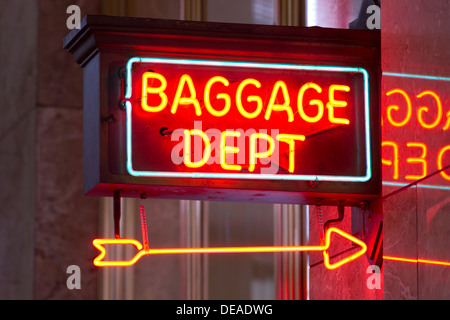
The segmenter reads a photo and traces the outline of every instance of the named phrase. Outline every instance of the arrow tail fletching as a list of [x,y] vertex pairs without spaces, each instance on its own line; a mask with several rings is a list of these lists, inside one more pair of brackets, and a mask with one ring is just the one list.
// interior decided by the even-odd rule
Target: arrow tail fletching
[[[129,266],[134,264],[146,253],[142,248],[142,244],[138,241],[134,239],[95,239],[93,242],[94,247],[95,247],[101,252],[94,260],[94,265],[100,267],[109,267],[113,266],[117,267],[122,266],[120,267]],[[107,261],[103,260],[106,255],[106,249],[103,245],[133,245],[136,249],[140,250],[131,260],[125,261]]]

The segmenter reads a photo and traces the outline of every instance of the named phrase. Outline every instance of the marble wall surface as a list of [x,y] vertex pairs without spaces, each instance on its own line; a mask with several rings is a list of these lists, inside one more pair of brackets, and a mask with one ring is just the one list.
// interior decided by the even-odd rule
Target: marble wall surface
[[32,298],[33,284],[33,221],[35,214],[35,186],[36,179],[35,146],[37,78],[37,59],[36,54],[37,46],[36,29],[38,18],[36,2],[24,1],[13,1],[1,0],[0,5],[0,60],[2,64],[0,80],[0,97],[2,101],[0,121],[0,261],[0,299]]
[[[96,298],[96,280],[92,264],[81,256],[94,257],[95,253],[81,242],[90,242],[97,229],[97,199],[84,198],[82,191],[82,70],[73,62],[73,58],[62,49],[62,40],[69,31],[66,26],[67,15],[66,10],[69,5],[75,4],[80,6],[83,14],[100,12],[99,1],[67,1],[53,0],[31,1],[13,1],[1,0],[0,57],[3,62],[0,90],[3,103],[0,121],[0,200],[2,204],[0,212],[0,299],[65,299]],[[71,291],[66,287],[67,267],[72,264],[81,266],[82,290]]]
[[[34,299],[93,299],[97,297],[97,284],[96,271],[92,265],[92,260],[97,252],[86,244],[91,242],[98,229],[98,199],[83,196],[83,140],[82,102],[83,92],[82,71],[70,55],[62,47],[62,40],[69,32],[66,26],[66,21],[69,16],[66,12],[67,7],[72,4],[79,5],[83,16],[87,14],[98,14],[100,10],[100,1],[73,1],[39,0],[38,76],[36,148],[36,161],[37,165],[36,184],[37,189],[35,227],[35,260]],[[68,290],[65,283],[68,276],[66,270],[69,265],[78,265],[81,270],[81,290]]]
[[[450,20],[450,3],[446,1],[429,1],[421,0],[412,2],[383,1],[381,13],[382,43],[382,71],[443,77],[450,77],[450,66],[448,62],[450,58]],[[383,208],[384,222],[384,255],[404,257],[408,258],[450,261],[450,228],[450,183],[439,174],[416,186],[385,199]],[[405,90],[411,97],[412,111],[411,121],[401,129],[392,128],[385,120],[382,138],[399,142],[399,153],[405,153],[401,145],[407,142],[418,142],[427,144],[426,165],[428,175],[437,170],[435,149],[450,144],[450,132],[444,129],[447,118],[444,116],[439,126],[431,130],[424,130],[417,120],[418,107],[428,103],[414,96],[425,90],[431,90],[439,95],[445,115],[449,111],[450,93],[449,82],[444,80],[429,80],[400,77],[394,78],[383,76],[382,104],[385,109],[388,104],[386,94],[387,90],[398,88]],[[450,270],[448,266],[392,261],[384,261],[384,299],[450,299]],[[415,170],[415,174],[420,174],[421,167],[412,167],[406,162],[400,166],[399,180],[403,178],[406,169]],[[384,166],[383,181],[392,180],[391,166]],[[400,187],[384,186],[382,194],[387,195]],[[429,102],[430,114],[435,118],[437,104]],[[443,156],[443,166],[449,165],[449,156]],[[447,187],[445,188],[424,188],[423,185]],[[397,113],[398,119],[404,116]]]

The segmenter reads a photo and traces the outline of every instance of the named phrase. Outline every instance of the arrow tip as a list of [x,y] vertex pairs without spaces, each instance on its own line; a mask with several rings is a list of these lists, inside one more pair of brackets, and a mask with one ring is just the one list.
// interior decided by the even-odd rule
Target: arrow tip
[[[324,260],[324,264],[327,269],[333,270],[360,257],[360,256],[364,255],[367,250],[367,246],[364,242],[357,238],[339,229],[333,227],[328,229],[325,236],[326,240],[326,250],[323,251]],[[331,233],[336,233],[343,237],[360,246],[360,250],[345,258],[339,261],[334,263],[330,263],[330,258],[328,253],[328,249],[330,245]]]

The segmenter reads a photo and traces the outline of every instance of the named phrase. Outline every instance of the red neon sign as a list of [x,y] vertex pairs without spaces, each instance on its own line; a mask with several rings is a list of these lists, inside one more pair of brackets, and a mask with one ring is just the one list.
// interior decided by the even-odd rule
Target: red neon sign
[[[328,229],[325,235],[325,244],[316,246],[286,246],[248,247],[230,247],[208,248],[181,248],[155,249],[145,248],[139,241],[132,239],[94,239],[93,244],[100,252],[99,256],[95,258],[94,265],[98,267],[124,267],[133,265],[141,259],[145,255],[178,254],[194,254],[217,253],[256,253],[279,252],[321,251],[323,252],[324,260],[324,264],[327,269],[331,270],[335,269],[356,259],[363,255],[367,250],[366,244],[362,241],[354,237],[339,229],[333,227]],[[335,233],[353,242],[361,247],[358,251],[337,262],[331,263],[328,252],[331,242],[331,235]],[[107,254],[104,245],[133,245],[138,251],[134,257],[126,261],[110,261],[104,260]]]
[[128,62],[127,75],[127,169],[131,175],[141,177],[164,177],[266,179],[308,181],[366,182],[372,178],[372,170],[368,90],[368,73],[362,68],[276,64],[147,58],[133,58]]
[[[128,19],[126,33],[120,19],[91,17],[83,28],[90,31],[66,38],[65,47],[73,53],[85,71],[84,130],[85,194],[92,196],[110,196],[119,189],[122,197],[137,197],[141,196],[204,200],[226,200],[306,204],[321,199],[323,204],[335,205],[341,199],[351,206],[379,197],[381,192],[379,107],[380,65],[380,34],[352,30],[293,28],[191,22],[184,24],[175,21]],[[102,32],[91,26],[109,24]],[[103,47],[83,45],[93,41]],[[85,57],[94,57],[98,49],[103,54],[93,59]]]

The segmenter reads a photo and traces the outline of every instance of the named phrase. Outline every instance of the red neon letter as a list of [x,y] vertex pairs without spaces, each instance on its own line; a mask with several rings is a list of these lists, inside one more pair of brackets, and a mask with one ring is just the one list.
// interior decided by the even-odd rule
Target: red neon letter
[[350,87],[342,85],[331,85],[329,89],[329,102],[327,103],[327,107],[329,111],[329,115],[328,116],[331,123],[348,125],[351,122],[347,119],[343,118],[335,118],[334,115],[334,108],[339,107],[346,107],[348,102],[344,101],[339,101],[335,100],[334,93],[336,91],[341,91],[348,92],[350,91]]
[[[264,133],[255,133],[251,135],[250,140],[250,145],[249,149],[250,153],[249,160],[250,160],[249,171],[252,172],[254,171],[256,164],[256,159],[259,158],[267,158],[271,156],[275,148],[274,141],[270,136]],[[259,139],[263,139],[269,142],[269,147],[266,152],[262,152],[258,153],[257,150],[257,140]]]
[[[197,116],[201,116],[201,108],[199,103],[196,97],[196,92],[191,76],[184,74],[180,79],[176,94],[173,103],[171,110],[172,114],[175,114],[177,111],[178,105],[188,105],[192,104],[195,108]],[[187,83],[190,94],[190,98],[182,97],[183,90],[186,83]]]
[[[185,130],[184,133],[185,144],[184,153],[184,163],[187,167],[192,168],[198,168],[203,166],[208,160],[210,156],[211,152],[210,140],[206,134],[202,131],[197,129],[191,130]],[[205,149],[201,160],[194,162],[191,161],[191,136],[196,135],[201,137],[205,145]]]
[[226,146],[226,139],[228,136],[233,137],[240,137],[240,132],[236,131],[224,131],[221,135],[220,156],[220,163],[222,168],[226,170],[234,170],[239,171],[243,168],[239,165],[231,165],[226,163],[226,154],[229,153],[236,153],[240,152],[238,147],[234,147]]
[[425,159],[427,154],[427,147],[425,144],[421,143],[409,142],[408,144],[407,142],[407,147],[415,147],[420,148],[422,149],[422,153],[420,157],[418,158],[407,158],[407,162],[410,163],[421,163],[422,165],[422,175],[409,175],[405,176],[405,179],[412,180],[417,180],[423,178],[427,175],[427,163]]
[[[273,110],[278,111],[286,111],[288,114],[288,119],[289,123],[294,121],[294,117],[293,112],[290,106],[290,99],[288,91],[286,85],[283,81],[277,81],[274,86],[270,99],[267,110],[265,116],[265,120],[270,120],[271,114]],[[275,104],[278,92],[280,88],[282,89],[284,104],[280,105],[281,104]]]
[[435,93],[431,91],[425,91],[416,96],[418,97],[416,98],[420,98],[426,95],[431,95],[435,100],[437,104],[437,114],[436,119],[433,123],[429,124],[425,123],[425,122],[422,117],[422,113],[425,112],[429,112],[429,108],[424,106],[420,107],[418,110],[418,120],[419,122],[424,128],[429,129],[435,128],[441,121],[443,114],[442,105],[439,96]]
[[257,88],[261,87],[261,83],[254,79],[247,79],[243,81],[242,81],[237,90],[236,95],[236,104],[238,109],[242,116],[246,118],[251,119],[256,118],[261,112],[263,107],[263,103],[261,98],[258,96],[249,96],[247,99],[248,102],[257,102],[257,106],[256,110],[252,113],[248,113],[244,108],[242,104],[242,92],[245,87],[250,84],[251,84]]
[[299,91],[298,98],[298,110],[301,117],[303,119],[308,122],[313,123],[317,122],[322,118],[324,111],[324,106],[322,101],[320,100],[312,100],[310,101],[310,105],[316,105],[318,109],[317,114],[316,116],[312,117],[308,116],[304,111],[303,104],[303,98],[306,90],[310,89],[311,88],[320,93],[322,92],[322,88],[318,85],[314,83],[307,83],[302,86]]
[[382,164],[390,166],[393,165],[393,179],[396,180],[399,178],[399,163],[398,154],[399,154],[398,150],[398,146],[395,142],[387,141],[386,142],[382,142],[382,147],[386,146],[390,146],[393,147],[393,161],[382,159]]
[[[142,109],[148,112],[159,112],[163,110],[166,106],[168,101],[167,96],[164,92],[167,87],[167,82],[165,78],[160,74],[152,72],[145,72],[142,77],[142,94],[141,105]],[[160,106],[149,106],[148,101],[148,94],[158,94],[161,100]],[[161,85],[158,87],[149,87],[149,79],[156,79],[160,81]]]
[[389,121],[393,126],[400,127],[406,125],[409,121],[411,117],[412,111],[411,102],[409,97],[406,92],[400,89],[395,89],[390,91],[385,95],[389,96],[395,93],[399,93],[400,94],[405,98],[407,105],[407,112],[405,117],[403,121],[397,122],[393,120],[392,115],[391,116],[392,111],[397,111],[401,108],[400,107],[396,105],[389,105],[387,108],[387,117]]
[[450,111],[446,114],[447,120],[447,121],[443,128],[444,131],[448,130],[450,127]]
[[304,141],[306,136],[302,135],[294,135],[284,134],[280,134],[275,138],[280,141],[288,143],[289,147],[289,172],[292,173],[295,171],[295,141]]
[[217,117],[221,117],[225,115],[229,112],[231,104],[231,100],[229,95],[224,93],[220,93],[217,95],[217,99],[222,99],[225,101],[225,105],[224,109],[220,111],[216,111],[211,104],[210,99],[210,94],[211,88],[214,83],[219,82],[223,84],[225,86],[229,86],[229,81],[223,77],[217,76],[212,78],[206,83],[204,96],[205,106],[209,112],[213,115]]
[[[450,145],[446,145],[448,146],[444,146],[440,151],[437,158],[437,166],[438,170],[441,170],[443,167],[442,160],[443,156],[446,151],[450,151]],[[450,181],[450,175],[447,174],[443,171],[440,173],[443,178],[449,181]]]

